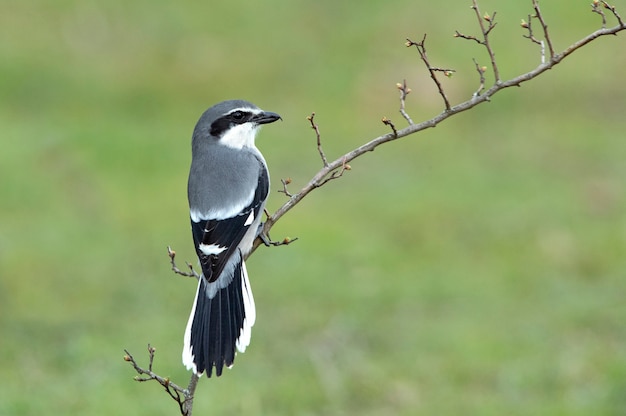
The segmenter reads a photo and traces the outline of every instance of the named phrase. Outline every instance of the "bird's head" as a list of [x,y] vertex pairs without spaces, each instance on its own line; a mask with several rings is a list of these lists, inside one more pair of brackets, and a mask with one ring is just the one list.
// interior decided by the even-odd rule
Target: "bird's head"
[[207,109],[203,114],[195,127],[193,136],[195,140],[208,140],[211,142],[223,145],[236,149],[241,149],[245,147],[254,147],[254,143],[256,135],[261,125],[271,123],[282,118],[276,113],[264,111],[253,104],[249,102],[241,100],[230,100],[221,102]]

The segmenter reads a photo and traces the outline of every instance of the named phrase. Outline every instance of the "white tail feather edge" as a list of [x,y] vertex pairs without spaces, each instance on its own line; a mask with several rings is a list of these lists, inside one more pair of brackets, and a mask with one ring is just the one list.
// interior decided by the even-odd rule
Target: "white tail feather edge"
[[191,344],[191,330],[193,321],[195,314],[196,306],[200,288],[201,281],[202,277],[198,281],[198,286],[191,311],[186,328],[184,335],[184,345],[182,355],[182,361],[185,366],[188,370],[193,370],[193,372],[197,374],[197,368],[194,362],[195,355],[194,355]]
[[241,279],[245,318],[244,317],[243,326],[236,342],[236,346],[237,350],[243,353],[248,345],[250,344],[251,336],[251,331],[256,319],[256,313],[255,304],[247,273],[245,262],[242,262],[242,279]]

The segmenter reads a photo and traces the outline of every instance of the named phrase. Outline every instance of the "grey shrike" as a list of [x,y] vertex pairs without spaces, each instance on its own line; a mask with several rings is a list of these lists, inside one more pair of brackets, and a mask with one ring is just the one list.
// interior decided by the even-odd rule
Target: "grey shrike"
[[243,352],[250,342],[251,329],[255,322],[255,305],[244,261],[259,233],[260,223],[269,190],[269,175],[265,160],[255,145],[255,136],[262,125],[280,120],[279,114],[264,111],[248,101],[231,100],[216,104],[204,112],[195,126],[192,139],[192,159],[188,182],[188,196],[193,240],[202,270],[195,298],[184,336],[182,359],[185,366],[200,375],[206,371],[210,378],[214,366],[217,377],[221,375],[224,366],[232,367],[236,350]]

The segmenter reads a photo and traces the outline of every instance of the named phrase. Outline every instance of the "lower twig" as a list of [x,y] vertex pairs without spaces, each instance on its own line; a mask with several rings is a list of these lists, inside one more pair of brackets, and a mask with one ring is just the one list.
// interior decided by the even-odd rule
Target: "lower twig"
[[175,262],[176,251],[172,250],[170,246],[167,247],[168,255],[170,259],[171,269],[177,274],[187,277],[193,277],[199,280],[200,275],[195,271],[190,263],[186,262],[186,264],[190,271],[186,272],[179,269]]
[[195,391],[195,384],[190,384],[189,388],[185,389],[172,382],[168,377],[162,377],[152,371],[154,359],[156,349],[148,343],[149,363],[147,370],[138,365],[133,356],[125,349],[125,353],[124,360],[130,363],[138,374],[134,379],[139,382],[156,381],[161,385],[172,399],[176,401],[183,416],[191,416],[193,399],[193,395]]

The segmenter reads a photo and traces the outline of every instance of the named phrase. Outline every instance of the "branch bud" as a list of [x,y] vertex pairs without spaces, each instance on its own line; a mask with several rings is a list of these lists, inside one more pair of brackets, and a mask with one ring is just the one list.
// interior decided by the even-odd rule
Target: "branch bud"
[[521,21],[521,27],[523,28],[527,28],[529,27],[527,22],[523,19]]
[[491,18],[488,13],[485,13],[483,17],[483,19],[489,22],[491,21]]
[[124,358],[123,356],[124,361],[130,362],[131,360],[130,356],[128,355],[124,355]]

